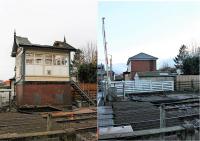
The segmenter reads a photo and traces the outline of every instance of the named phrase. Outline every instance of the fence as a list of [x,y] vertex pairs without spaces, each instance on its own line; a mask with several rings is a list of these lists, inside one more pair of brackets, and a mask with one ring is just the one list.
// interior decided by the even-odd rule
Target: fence
[[[95,83],[81,83],[79,84],[80,86],[83,90],[84,91],[87,93],[89,93],[87,94],[91,97],[89,98],[96,99],[97,91],[97,84]],[[80,99],[80,96],[78,94],[77,95],[73,89],[72,92],[74,95],[73,94],[74,99]]]
[[200,80],[200,75],[179,75],[176,77],[175,84],[175,89],[178,91],[199,91],[200,89],[200,83],[199,78]]
[[117,94],[124,94],[139,93],[143,93],[165,91],[174,91],[174,82],[172,81],[159,81],[143,80],[138,80],[134,81],[113,81],[110,83],[110,87],[115,87],[117,91]]
[[9,105],[9,103],[13,96],[11,93],[11,89],[0,89],[0,108],[3,106]]

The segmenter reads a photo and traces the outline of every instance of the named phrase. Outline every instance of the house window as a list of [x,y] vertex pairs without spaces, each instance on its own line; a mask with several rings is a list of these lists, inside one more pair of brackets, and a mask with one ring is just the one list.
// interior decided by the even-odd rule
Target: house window
[[68,61],[66,56],[65,61],[65,65],[67,66],[68,65]]
[[61,65],[62,63],[62,59],[61,55],[53,55],[54,65]]
[[42,64],[43,62],[43,54],[35,54],[35,64]]
[[65,63],[66,59],[65,56],[63,56],[61,57],[62,65],[63,65],[67,64]]
[[30,52],[27,52],[26,55],[26,64],[34,64],[34,53]]
[[47,54],[46,56],[45,54],[45,64],[48,65],[52,65],[52,55],[51,54]]

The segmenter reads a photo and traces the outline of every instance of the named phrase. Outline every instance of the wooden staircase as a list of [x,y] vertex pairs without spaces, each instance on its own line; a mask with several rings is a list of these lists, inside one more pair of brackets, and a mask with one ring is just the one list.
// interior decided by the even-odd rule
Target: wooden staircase
[[82,90],[82,89],[77,83],[72,80],[71,81],[71,85],[76,92],[90,104],[94,105],[95,106],[96,105],[95,101],[91,98],[90,97],[86,92]]

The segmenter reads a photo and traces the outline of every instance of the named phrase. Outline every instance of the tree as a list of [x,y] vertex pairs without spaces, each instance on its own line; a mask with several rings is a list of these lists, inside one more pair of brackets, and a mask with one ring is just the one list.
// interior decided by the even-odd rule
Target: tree
[[78,75],[79,80],[80,82],[89,83],[96,83],[97,81],[97,65],[92,63],[83,63],[85,64],[81,64],[79,68]]
[[176,68],[181,70],[182,72],[183,70],[183,60],[188,57],[188,53],[189,54],[187,50],[187,48],[184,44],[180,47],[179,52],[179,54],[174,58],[175,66]]
[[198,75],[199,73],[199,56],[190,56],[186,58],[183,60],[183,73],[187,75]]
[[186,50],[188,48],[184,45],[183,44],[179,50],[179,53],[176,58],[175,56],[174,62],[175,60],[176,65],[175,65],[177,69],[182,69],[180,70],[184,73],[182,74],[189,75],[198,75],[199,73],[199,64],[200,48],[196,46],[192,46],[192,50],[190,52]]
[[176,72],[176,68],[170,67],[168,63],[166,62],[164,62],[162,66],[159,70],[162,71],[166,72],[175,73]]
[[97,71],[97,49],[95,44],[93,43],[88,43],[87,46],[81,49],[78,49],[76,53],[74,55],[74,60],[72,62],[73,73],[71,74],[76,77],[77,77],[80,82],[91,83],[93,83],[97,81],[96,79]]

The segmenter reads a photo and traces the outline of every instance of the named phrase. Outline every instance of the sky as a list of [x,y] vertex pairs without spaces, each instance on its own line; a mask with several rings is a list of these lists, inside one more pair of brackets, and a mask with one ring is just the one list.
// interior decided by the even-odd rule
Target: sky
[[98,38],[97,42],[98,50],[98,57],[99,63],[104,63],[104,51],[102,35],[102,17],[105,17],[105,30],[106,30],[108,54],[112,54],[113,66],[114,72],[121,73],[126,70],[126,65],[128,58],[133,56],[141,52],[143,52],[159,58],[157,61],[157,69],[163,66],[163,64],[167,63],[171,66],[175,65],[174,64],[173,59],[178,53],[179,48],[183,44],[187,45],[190,49],[194,45],[200,45],[200,2],[191,2],[187,1],[179,2],[167,1],[162,2],[156,1],[152,2],[142,1],[144,2],[132,1],[127,1],[125,2],[121,1],[113,2],[103,1],[98,2],[98,21],[97,25],[98,29],[97,34]]
[[13,44],[14,28],[18,36],[27,37],[32,43],[41,44],[52,45],[55,40],[59,40],[63,41],[64,34],[67,42],[76,48],[81,48],[87,45],[88,42],[96,43],[97,37],[96,25],[97,13],[97,5],[96,1],[92,0],[42,0],[0,0],[0,64],[0,80],[5,80],[10,78],[14,76],[15,59],[10,56]]

